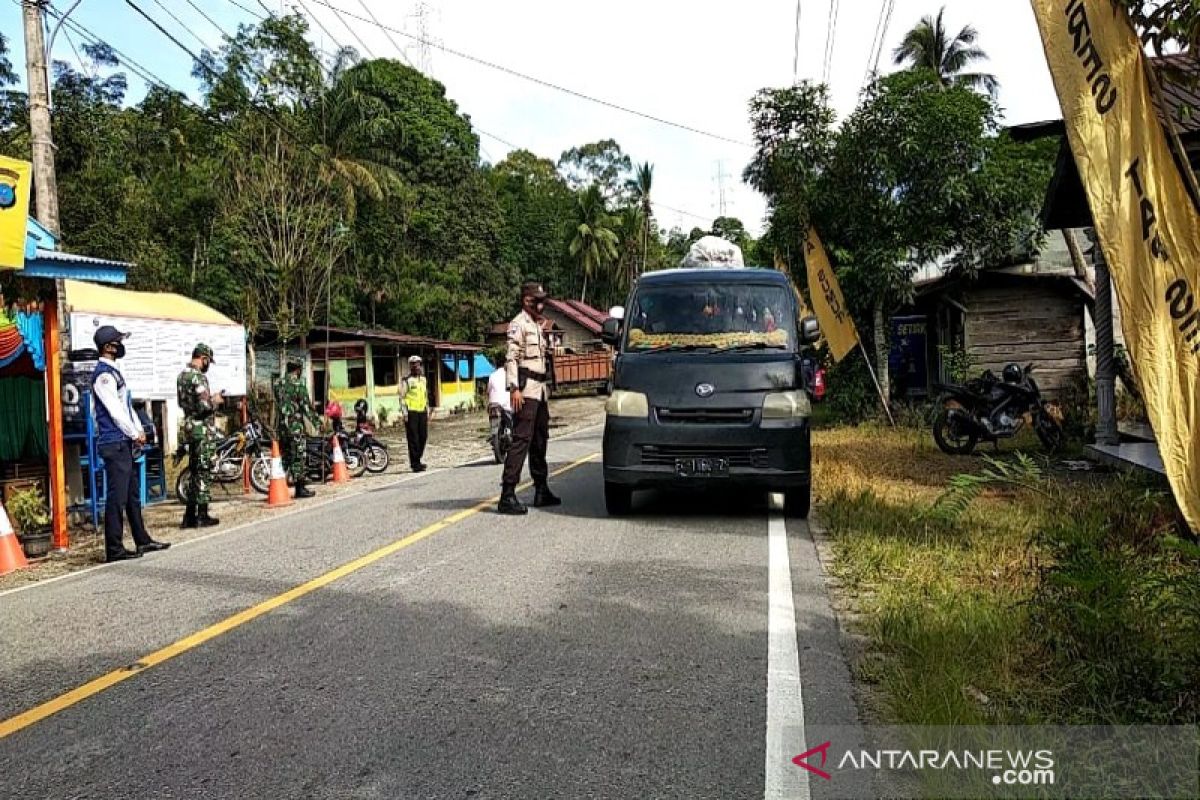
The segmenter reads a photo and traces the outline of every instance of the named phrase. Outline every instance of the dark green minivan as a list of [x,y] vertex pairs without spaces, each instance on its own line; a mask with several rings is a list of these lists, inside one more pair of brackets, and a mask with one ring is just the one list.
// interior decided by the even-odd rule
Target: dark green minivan
[[633,491],[649,488],[706,490],[718,485],[784,494],[787,515],[806,518],[811,497],[810,400],[802,366],[802,348],[818,338],[816,319],[799,320],[793,287],[785,274],[770,269],[709,267],[651,272],[640,278],[625,307],[613,308],[604,327],[603,338],[617,349],[603,442],[603,468],[606,505],[611,516],[630,513]]

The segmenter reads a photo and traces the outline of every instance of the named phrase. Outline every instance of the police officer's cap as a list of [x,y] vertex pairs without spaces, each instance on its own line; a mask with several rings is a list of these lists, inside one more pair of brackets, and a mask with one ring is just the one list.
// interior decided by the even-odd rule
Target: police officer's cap
[[413,355],[409,357],[408,362],[410,364],[414,364],[414,363],[418,364],[422,363],[421,357],[417,355]]
[[547,298],[548,294],[541,283],[534,281],[523,283],[521,291],[523,297],[532,297],[535,299],[543,300]]
[[129,335],[119,331],[114,327],[109,325],[99,327],[92,338],[97,348],[100,349],[107,345],[115,342],[119,342]]
[[215,363],[214,354],[212,348],[206,344],[202,343],[198,343],[194,349],[192,355],[193,358],[205,357],[209,359],[210,362]]

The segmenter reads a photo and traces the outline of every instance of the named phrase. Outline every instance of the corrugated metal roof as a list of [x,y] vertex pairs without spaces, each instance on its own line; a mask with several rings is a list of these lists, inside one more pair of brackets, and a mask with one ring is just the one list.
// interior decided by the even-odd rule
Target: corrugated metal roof
[[127,262],[103,259],[45,249],[38,247],[36,251],[36,258],[42,260],[84,264],[129,269],[135,265]]
[[1179,54],[1151,59],[1162,84],[1164,98],[1167,108],[1159,110],[1161,115],[1173,119],[1180,133],[1187,134],[1200,133],[1200,62],[1193,55]]

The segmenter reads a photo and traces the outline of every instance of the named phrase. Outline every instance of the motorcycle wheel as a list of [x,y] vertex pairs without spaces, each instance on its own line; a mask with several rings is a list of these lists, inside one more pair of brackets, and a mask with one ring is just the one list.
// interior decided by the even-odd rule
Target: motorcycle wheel
[[1045,411],[1041,410],[1034,415],[1034,425],[1037,436],[1047,451],[1054,453],[1061,449],[1065,443],[1065,434],[1060,424]]
[[344,454],[346,465],[349,473],[352,478],[357,478],[362,476],[367,471],[367,459],[363,451],[355,447],[349,447]]
[[269,459],[264,457],[255,457],[252,462],[250,477],[251,484],[255,491],[265,495],[269,493],[271,468]]
[[190,468],[186,467],[180,471],[175,484],[175,492],[179,503],[186,505],[187,501],[187,487],[190,480]]
[[961,431],[951,417],[949,409],[943,408],[938,414],[934,421],[932,429],[934,439],[940,449],[944,452],[951,455],[967,455],[973,451],[978,441],[978,435],[973,432]]
[[503,463],[505,456],[504,447],[500,435],[491,437],[491,441],[494,458],[494,462],[497,464]]
[[390,455],[387,449],[380,445],[376,444],[367,447],[365,451],[366,463],[366,468],[369,472],[378,474],[386,471],[390,465]]

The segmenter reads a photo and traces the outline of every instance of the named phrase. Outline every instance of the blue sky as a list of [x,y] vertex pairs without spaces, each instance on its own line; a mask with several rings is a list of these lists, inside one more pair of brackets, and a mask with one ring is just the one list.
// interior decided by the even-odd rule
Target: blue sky
[[[735,140],[748,141],[747,100],[760,87],[788,85],[793,75],[796,0],[758,0],[738,5],[716,0],[612,0],[600,6],[553,0],[235,0],[261,14],[264,6],[277,13],[304,6],[330,32],[312,24],[314,41],[331,51],[336,43],[356,45],[347,22],[376,56],[396,57],[396,49],[382,30],[359,20],[335,14],[328,6],[365,18],[363,3],[386,25],[571,88]],[[480,129],[553,160],[569,146],[614,137],[635,160],[655,163],[656,214],[662,227],[706,227],[719,210],[723,182],[726,212],[743,219],[752,231],[760,231],[764,199],[739,180],[750,149],[628,115],[515,78],[393,34],[408,58],[438,79]],[[980,45],[992,56],[986,67],[1001,79],[1001,103],[1011,124],[1058,117],[1058,110],[1029,3],[1020,1],[945,0],[947,24],[955,31],[969,21],[981,31]],[[884,0],[801,0],[801,32],[797,71],[800,78],[822,79],[832,7],[839,6],[829,77],[836,108],[843,117],[853,109],[870,57],[871,43]],[[197,96],[188,57],[121,0],[84,0],[71,18],[175,86]],[[200,43],[168,16],[166,7],[213,48],[221,34],[185,0],[135,0],[189,47],[199,49]],[[935,0],[896,0],[881,67],[891,69],[889,53],[908,28],[943,5]],[[0,31],[9,39],[16,65],[23,73],[24,55],[19,7],[9,0],[0,4]],[[256,19],[229,0],[191,0],[228,31]],[[481,135],[485,158],[499,161],[511,148],[498,140]],[[60,32],[53,57],[75,63],[69,40]],[[145,86],[131,74],[130,100],[140,100]],[[65,9],[72,0],[54,0],[56,8]]]

